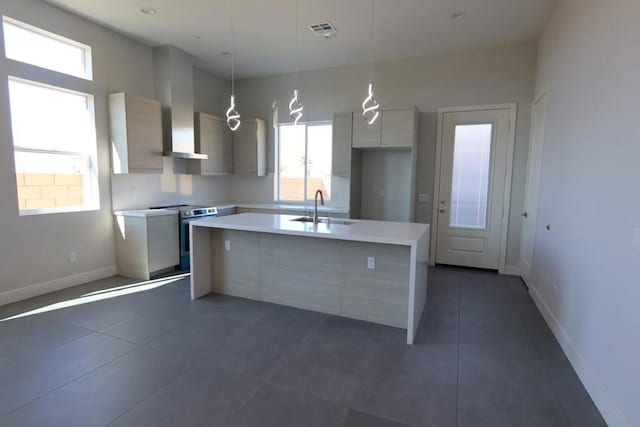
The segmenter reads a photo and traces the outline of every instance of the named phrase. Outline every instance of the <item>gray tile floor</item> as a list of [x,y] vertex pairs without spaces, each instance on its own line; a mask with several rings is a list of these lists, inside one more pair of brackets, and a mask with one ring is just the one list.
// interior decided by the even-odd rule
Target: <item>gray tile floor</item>
[[[480,271],[439,267],[430,271],[428,303],[415,346],[406,346],[402,330],[285,307],[224,296],[211,296],[192,302],[188,295],[188,278],[179,278],[152,289],[128,285],[136,282],[118,277],[104,280],[0,308],[0,319],[24,316],[0,322],[0,426],[278,426],[400,427],[405,426],[603,426],[603,421],[519,279]],[[119,290],[137,292],[115,296]]]

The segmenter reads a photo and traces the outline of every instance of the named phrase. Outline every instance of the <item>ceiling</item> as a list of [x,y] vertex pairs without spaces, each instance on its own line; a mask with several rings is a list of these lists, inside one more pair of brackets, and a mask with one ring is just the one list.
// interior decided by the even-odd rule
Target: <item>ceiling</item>
[[[50,3],[83,16],[152,46],[171,44],[193,54],[199,65],[221,76],[230,76],[230,60],[220,53],[234,50],[237,77],[250,77],[304,70],[368,62],[370,57],[371,0],[299,0],[300,49],[296,50],[295,27],[295,0],[233,0],[234,28],[235,37],[230,37],[230,0],[45,0]],[[515,43],[535,39],[542,29],[558,0],[376,0],[375,61],[411,57]],[[307,26],[329,20],[338,29],[337,38],[328,40],[311,32]],[[141,7],[150,7],[158,11],[154,16],[141,13]],[[466,12],[463,20],[450,19],[455,12]]]

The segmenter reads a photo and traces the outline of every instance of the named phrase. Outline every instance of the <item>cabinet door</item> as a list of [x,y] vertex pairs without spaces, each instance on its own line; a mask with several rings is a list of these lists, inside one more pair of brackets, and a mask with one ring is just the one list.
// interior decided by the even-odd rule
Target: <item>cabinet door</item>
[[333,128],[332,166],[332,175],[339,176],[350,176],[351,172],[351,148],[352,130],[352,113],[338,114],[334,115]]
[[231,132],[222,118],[199,112],[196,116],[196,146],[199,146],[200,152],[209,156],[209,158],[201,161],[200,166],[202,175],[227,175],[232,173],[233,164],[232,161],[232,155],[233,145]]
[[266,176],[266,125],[264,121],[260,119],[249,119],[244,121],[240,127],[233,135],[233,173],[239,175]]
[[379,148],[381,140],[381,121],[379,117],[373,124],[369,125],[362,116],[361,112],[353,112],[353,133],[352,148]]
[[126,95],[125,100],[128,161],[128,173],[162,172],[163,168],[162,154],[163,148],[161,107],[159,102],[134,96]]
[[415,140],[416,114],[412,108],[407,110],[388,110],[382,111],[381,124],[381,147],[402,148],[409,148],[413,147]]
[[147,218],[147,238],[149,265],[149,272],[153,272],[172,267],[180,263],[179,255],[178,219],[176,215],[171,215],[167,216],[163,216]]

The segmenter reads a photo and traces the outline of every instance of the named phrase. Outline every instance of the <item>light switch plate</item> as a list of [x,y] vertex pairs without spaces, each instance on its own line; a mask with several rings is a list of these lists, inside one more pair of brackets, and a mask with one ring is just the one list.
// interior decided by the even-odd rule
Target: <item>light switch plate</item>
[[225,251],[230,251],[231,249],[231,245],[230,240],[225,240]]
[[640,227],[635,227],[633,231],[633,235],[632,248],[637,251],[640,251]]
[[368,257],[367,260],[367,268],[371,270],[375,270],[376,264],[376,262],[375,257]]

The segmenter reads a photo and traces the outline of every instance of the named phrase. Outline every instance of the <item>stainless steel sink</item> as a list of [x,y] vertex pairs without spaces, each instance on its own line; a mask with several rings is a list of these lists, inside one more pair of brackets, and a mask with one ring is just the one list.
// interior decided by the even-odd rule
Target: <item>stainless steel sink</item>
[[[320,218],[318,223],[322,223],[330,225],[330,224],[345,225],[350,225],[354,223],[354,221],[344,220],[340,219],[326,218]],[[305,216],[306,217],[301,217],[290,220],[293,221],[307,223],[313,223],[313,217]]]

